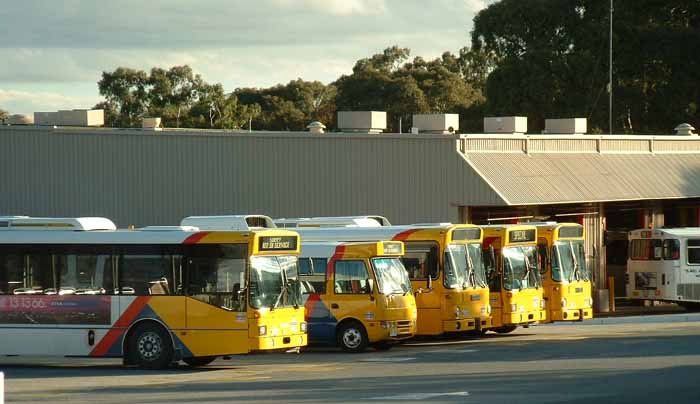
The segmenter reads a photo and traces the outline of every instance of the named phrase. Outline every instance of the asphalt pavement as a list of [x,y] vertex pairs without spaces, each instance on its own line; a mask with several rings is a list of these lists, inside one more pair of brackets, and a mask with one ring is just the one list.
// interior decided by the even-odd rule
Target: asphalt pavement
[[645,402],[700,403],[700,391],[697,387],[697,376],[700,372],[700,321],[638,322],[622,323],[535,326],[506,335],[489,334],[479,339],[456,337],[411,342],[386,352],[369,351],[362,354],[345,354],[332,348],[310,348],[300,354],[274,353],[237,356],[197,370],[182,366],[162,371],[147,371],[136,368],[124,368],[118,360],[71,358],[0,358],[0,370],[5,373],[6,402],[147,403],[283,403],[306,402],[331,403],[377,402],[542,403],[596,403]]

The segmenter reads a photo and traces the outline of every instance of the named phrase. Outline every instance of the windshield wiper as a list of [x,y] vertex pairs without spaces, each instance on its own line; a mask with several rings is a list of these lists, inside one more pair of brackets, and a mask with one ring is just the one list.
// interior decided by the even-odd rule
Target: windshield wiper
[[288,285],[287,284],[283,284],[281,288],[282,289],[276,300],[276,301],[272,307],[271,310],[273,310],[277,308],[281,301],[283,296],[286,295],[288,289]]
[[477,286],[476,285],[476,277],[474,269],[473,261],[469,253],[468,248],[466,252],[467,270],[467,282],[473,287]]

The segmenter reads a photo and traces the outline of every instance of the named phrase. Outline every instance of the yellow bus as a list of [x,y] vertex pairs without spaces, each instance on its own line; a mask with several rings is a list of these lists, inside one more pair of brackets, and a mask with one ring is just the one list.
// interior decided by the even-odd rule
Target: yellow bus
[[402,260],[414,288],[418,313],[416,334],[427,336],[453,332],[477,330],[491,326],[491,308],[488,301],[489,293],[481,252],[482,231],[478,226],[463,224],[428,224],[422,225],[366,227],[308,228],[296,228],[304,241],[345,241],[358,242],[388,240],[403,241],[405,246],[405,255]]
[[399,341],[413,337],[415,333],[417,311],[410,280],[400,259],[404,253],[403,242],[387,241],[358,243],[340,242],[311,242],[303,240],[299,264],[302,293],[305,300],[306,318],[310,343],[330,344],[339,346],[345,351],[354,353],[364,351],[369,345],[378,350],[386,350]]
[[546,258],[541,260],[541,271],[544,289],[544,296],[547,303],[547,315],[548,321],[570,321],[588,319],[593,318],[591,276],[586,264],[584,250],[584,229],[582,225],[575,223],[537,223],[538,233],[538,246],[540,257]]
[[110,220],[102,218],[6,218],[0,221],[0,355],[33,355],[107,357],[122,357],[125,364],[135,364],[149,368],[163,368],[180,359],[191,366],[205,365],[218,357],[260,350],[289,350],[307,345],[306,326],[298,281],[299,236],[296,232],[272,229],[237,231],[201,231],[194,227],[148,227],[136,230],[118,230]]
[[546,309],[543,291],[539,271],[537,247],[537,227],[529,225],[490,225],[481,227],[484,232],[483,246],[487,264],[487,270],[490,294],[490,302],[492,309],[492,322],[491,329],[499,333],[506,333],[514,331],[519,325],[525,326],[546,320]]

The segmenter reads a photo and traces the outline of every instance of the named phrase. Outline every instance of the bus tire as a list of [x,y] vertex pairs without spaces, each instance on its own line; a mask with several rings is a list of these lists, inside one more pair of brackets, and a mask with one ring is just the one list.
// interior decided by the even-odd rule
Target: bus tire
[[337,344],[345,351],[351,353],[357,353],[364,352],[367,348],[369,344],[367,333],[362,324],[356,321],[347,321],[340,326],[337,332]]
[[513,332],[517,327],[518,326],[512,325],[506,325],[508,326],[503,326],[495,329],[496,332],[500,334],[505,334]]
[[382,342],[375,343],[373,346],[374,349],[378,351],[386,351],[390,350],[393,346],[394,345],[386,341],[382,341]]
[[171,337],[167,331],[161,326],[152,322],[148,322],[141,325],[138,325],[134,331],[130,333],[128,341],[128,353],[130,356],[130,362],[138,365],[143,368],[150,369],[163,369],[168,367],[172,361],[174,353]]
[[214,361],[217,357],[215,356],[203,356],[199,357],[195,357],[185,358],[183,360],[188,366],[193,367],[198,367],[205,366],[209,364]]

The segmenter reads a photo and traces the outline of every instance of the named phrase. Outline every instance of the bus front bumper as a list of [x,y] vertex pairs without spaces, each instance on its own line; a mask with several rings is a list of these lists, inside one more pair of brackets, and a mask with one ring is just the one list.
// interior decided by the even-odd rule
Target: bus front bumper
[[249,338],[250,351],[279,350],[288,350],[307,346],[308,343],[307,334],[293,334],[295,335],[279,336],[264,336],[253,338]]
[[589,308],[576,309],[558,310],[552,310],[551,315],[551,321],[578,321],[593,318],[593,309],[589,307]]
[[486,317],[480,318],[475,318],[460,319],[450,320],[443,320],[443,331],[447,333],[448,332],[458,332],[475,330],[479,330],[489,328],[492,326],[492,321],[490,317]]
[[383,321],[377,321],[369,322],[367,327],[368,337],[371,343],[385,341],[398,341],[411,338],[416,334],[417,329],[415,320],[387,320]]

